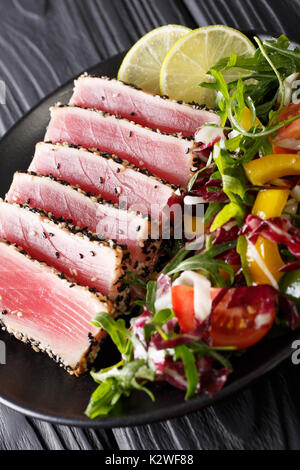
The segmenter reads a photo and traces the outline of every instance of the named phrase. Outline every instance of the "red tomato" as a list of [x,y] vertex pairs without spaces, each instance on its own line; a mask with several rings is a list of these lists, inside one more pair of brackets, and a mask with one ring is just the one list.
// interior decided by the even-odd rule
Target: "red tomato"
[[[300,140],[300,119],[299,119],[286,126],[282,128],[277,132],[276,141],[279,142],[283,139],[295,139]],[[295,116],[300,114],[300,103],[296,104],[297,103],[292,103],[287,106],[283,108],[280,114],[279,123],[287,120]],[[297,153],[297,151],[295,150],[283,148],[274,144],[273,149],[274,153]]]
[[187,333],[194,330],[196,326],[195,324],[194,301],[194,290],[192,287],[185,285],[172,286],[172,303],[174,312],[180,326],[182,332]]
[[297,150],[289,149],[281,147],[274,145],[273,146],[273,153],[276,154],[296,154],[297,152]]
[[220,288],[212,287],[214,288],[210,288],[210,294],[211,300],[215,300],[213,299],[219,294],[222,289]]
[[[213,311],[211,318],[211,333],[212,341],[214,346],[234,346],[238,349],[242,349],[250,347],[260,341],[270,330],[274,322],[276,315],[275,303],[273,309],[267,313],[262,313],[261,309],[264,298],[259,298],[255,299],[250,305],[243,304],[238,306],[227,308],[232,298],[235,289],[228,290]],[[221,291],[218,289],[212,289],[211,297],[213,298]]]

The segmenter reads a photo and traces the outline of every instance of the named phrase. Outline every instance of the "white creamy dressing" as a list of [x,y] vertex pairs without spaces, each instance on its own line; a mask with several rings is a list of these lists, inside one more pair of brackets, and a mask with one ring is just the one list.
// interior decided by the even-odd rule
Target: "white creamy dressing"
[[181,275],[173,284],[173,286],[180,285],[187,285],[194,288],[194,308],[195,316],[201,321],[205,320],[209,316],[211,311],[212,301],[210,295],[210,291],[211,283],[202,275],[193,271],[184,271]]
[[260,314],[256,315],[254,323],[256,328],[259,329],[264,326],[270,323],[272,319],[272,315],[270,314]]
[[284,212],[288,212],[290,214],[296,214],[298,209],[298,206],[299,202],[294,198],[290,198],[287,203],[284,209]]
[[[194,288],[194,308],[195,316],[201,321],[205,320],[210,314],[211,310],[212,302],[210,296],[210,291],[211,283],[202,275],[193,271],[184,271],[180,276],[173,284],[173,286],[180,285],[187,285]],[[165,309],[173,309],[172,302],[171,287],[165,294],[156,299],[155,304],[155,310],[157,311]]]
[[205,126],[196,131],[195,137],[195,141],[198,143],[202,143],[206,145],[204,146],[208,146],[212,143],[218,139],[220,139],[224,138],[224,134],[223,129],[213,126]]
[[268,278],[270,281],[273,287],[278,290],[279,289],[278,284],[276,280],[268,269],[256,248],[250,241],[248,244],[249,255],[255,260],[258,265]]
[[[299,76],[299,72],[295,72],[286,78],[283,83],[285,88],[285,92],[284,105],[286,106],[290,104],[292,100],[292,96],[294,91],[295,91],[294,85]],[[281,93],[280,91],[278,97],[278,102],[280,103],[282,98]]]
[[154,347],[150,346],[148,349],[148,356],[151,361],[156,365],[158,364],[162,364],[162,366],[165,362],[166,352],[166,350],[159,350]]
[[289,149],[300,151],[300,140],[292,138],[286,138],[284,139],[276,139],[275,142],[279,145],[284,148]]
[[299,202],[300,202],[300,186],[298,185],[294,187],[291,192],[291,196]]
[[161,310],[168,309],[172,309],[172,302],[171,289],[169,289],[166,293],[157,298],[156,297],[155,306],[154,304],[156,313],[157,312]]
[[203,204],[207,202],[201,197],[197,196],[186,196],[184,199],[184,204],[190,206],[199,204]]
[[222,229],[226,231],[226,232],[230,230],[237,225],[235,221],[230,221],[232,222],[229,222],[222,226]]

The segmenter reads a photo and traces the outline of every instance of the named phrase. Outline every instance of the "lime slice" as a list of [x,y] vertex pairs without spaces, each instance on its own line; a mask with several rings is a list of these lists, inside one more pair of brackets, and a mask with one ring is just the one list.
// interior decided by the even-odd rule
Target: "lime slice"
[[[211,107],[215,105],[216,92],[212,90],[196,87],[202,82],[210,82],[215,80],[210,76],[206,72],[221,59],[229,56],[233,52],[238,55],[246,54],[253,55],[255,51],[255,47],[245,35],[235,29],[222,25],[215,25],[197,29],[184,36],[171,48],[165,58],[161,69],[160,80],[161,94],[169,95],[173,99],[204,104]],[[241,70],[236,68],[223,73],[227,82],[233,81],[241,74]]]
[[118,79],[135,85],[154,94],[160,93],[160,87],[159,83],[161,66],[166,55],[170,49],[178,40],[191,31],[190,29],[183,26],[175,25],[167,25],[153,30],[141,38],[130,50],[125,57],[121,65],[118,75]]

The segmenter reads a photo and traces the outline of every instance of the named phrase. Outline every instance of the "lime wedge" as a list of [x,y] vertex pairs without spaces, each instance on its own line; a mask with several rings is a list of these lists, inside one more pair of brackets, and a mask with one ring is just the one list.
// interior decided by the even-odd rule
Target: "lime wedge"
[[[197,87],[202,82],[210,82],[214,80],[211,76],[207,75],[208,70],[221,59],[229,56],[233,52],[238,55],[246,54],[253,55],[255,51],[255,47],[249,39],[239,31],[223,25],[216,25],[199,28],[193,31],[177,41],[167,54],[162,65],[160,77],[160,82],[161,94],[165,94],[176,100],[182,100],[188,102],[195,102],[212,107],[215,105],[216,92],[213,90]],[[227,82],[237,79],[242,71],[236,68],[223,73]]]
[[190,29],[179,25],[167,25],[153,30],[141,38],[130,50],[125,57],[121,65],[118,75],[118,79],[135,85],[154,94],[160,93],[160,87],[159,83],[161,66],[166,55],[170,49],[178,40],[191,31]]

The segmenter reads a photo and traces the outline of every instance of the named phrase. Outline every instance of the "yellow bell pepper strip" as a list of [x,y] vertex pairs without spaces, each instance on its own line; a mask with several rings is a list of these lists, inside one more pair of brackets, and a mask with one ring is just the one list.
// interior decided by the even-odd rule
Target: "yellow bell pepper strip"
[[300,175],[300,155],[290,154],[271,154],[244,164],[244,168],[246,175],[251,183],[257,186],[261,186],[277,178],[293,175]]
[[[278,287],[277,283],[283,274],[278,271],[285,264],[280,255],[277,244],[269,240],[259,237],[254,246],[250,241],[248,244],[246,256],[248,267],[253,283],[257,285],[262,284],[266,284],[271,285],[276,288]],[[255,203],[253,207],[252,214],[264,219],[281,216],[288,199],[290,191],[286,189],[272,189],[270,190],[263,190],[258,193]]]
[[249,108],[245,107],[242,112],[241,118],[239,123],[242,128],[246,131],[249,132],[252,127],[261,126],[261,123],[259,119],[257,117],[254,123],[254,126],[253,123],[252,114]]
[[257,196],[252,210],[252,214],[257,216],[264,220],[269,218],[278,217],[281,215],[286,205],[290,192],[288,189],[272,189],[268,190],[260,190]]

